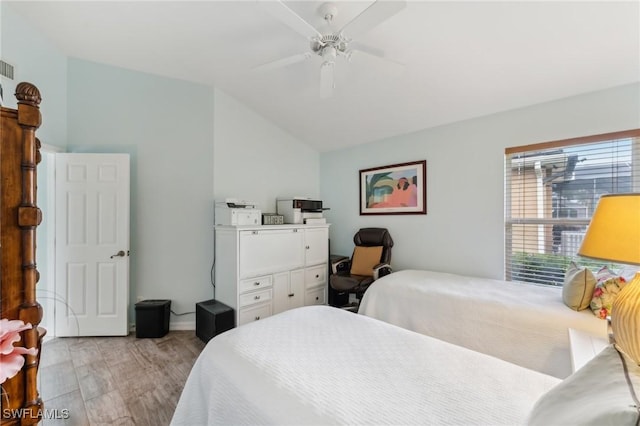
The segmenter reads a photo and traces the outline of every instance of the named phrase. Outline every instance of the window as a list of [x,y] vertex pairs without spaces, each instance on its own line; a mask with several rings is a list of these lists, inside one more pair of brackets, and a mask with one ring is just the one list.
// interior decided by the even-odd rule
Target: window
[[582,258],[578,259],[577,253],[600,196],[613,193],[640,192],[640,129],[629,131],[505,149],[505,279],[562,286],[565,269],[571,260],[598,268],[604,263]]

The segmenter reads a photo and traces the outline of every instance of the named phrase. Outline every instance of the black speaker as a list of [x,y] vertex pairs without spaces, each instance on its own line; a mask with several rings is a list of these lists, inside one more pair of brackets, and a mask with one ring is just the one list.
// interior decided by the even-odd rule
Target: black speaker
[[136,338],[159,338],[164,336],[169,332],[170,322],[170,310],[171,300],[144,300],[135,304],[136,324]]
[[213,299],[196,303],[196,335],[205,343],[218,334],[233,328],[235,325],[235,315],[233,309],[226,305]]

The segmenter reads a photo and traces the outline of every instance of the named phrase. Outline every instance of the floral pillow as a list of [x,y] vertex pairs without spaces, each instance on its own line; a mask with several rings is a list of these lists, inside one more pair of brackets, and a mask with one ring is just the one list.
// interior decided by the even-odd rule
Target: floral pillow
[[591,309],[596,316],[602,319],[606,319],[607,316],[610,316],[613,302],[620,291],[625,286],[626,282],[624,277],[614,274],[609,268],[605,266],[596,273],[596,284],[590,305]]

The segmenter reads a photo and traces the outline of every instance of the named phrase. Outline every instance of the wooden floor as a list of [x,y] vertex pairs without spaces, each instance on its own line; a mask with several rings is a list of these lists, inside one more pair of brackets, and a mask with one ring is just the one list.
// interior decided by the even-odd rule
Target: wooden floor
[[48,416],[59,419],[44,419],[42,425],[168,425],[192,365],[204,346],[193,331],[173,331],[162,338],[151,338],[137,339],[134,334],[124,337],[56,338],[43,344],[39,374],[39,389]]

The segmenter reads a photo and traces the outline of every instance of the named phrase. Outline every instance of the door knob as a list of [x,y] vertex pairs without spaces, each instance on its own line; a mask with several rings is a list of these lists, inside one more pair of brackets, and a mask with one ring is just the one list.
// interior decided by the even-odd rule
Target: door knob
[[121,250],[115,254],[109,257],[112,259],[116,257],[124,257],[125,255],[125,251]]

